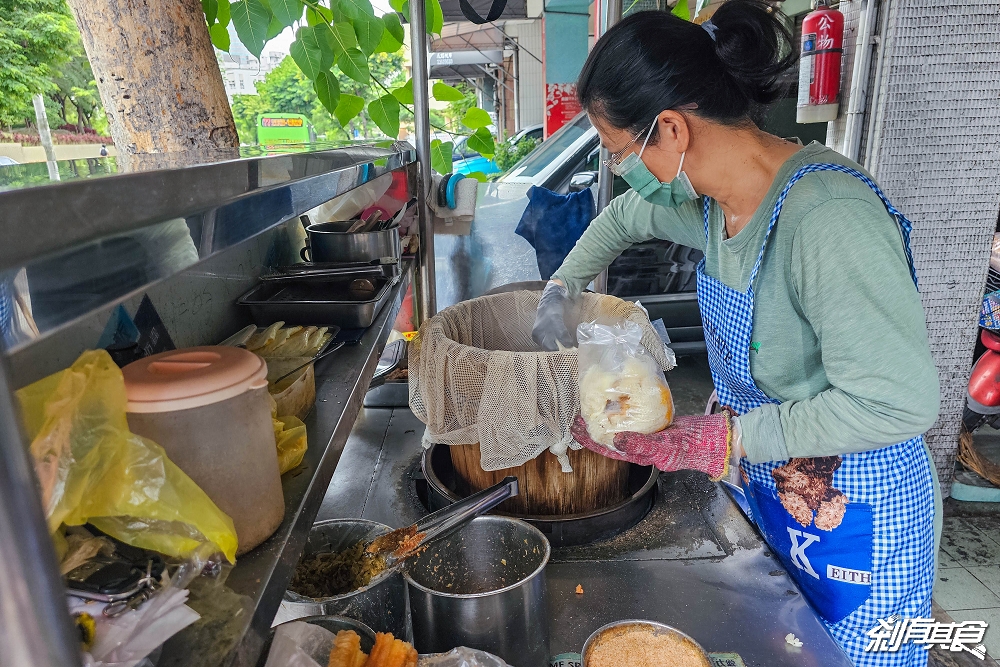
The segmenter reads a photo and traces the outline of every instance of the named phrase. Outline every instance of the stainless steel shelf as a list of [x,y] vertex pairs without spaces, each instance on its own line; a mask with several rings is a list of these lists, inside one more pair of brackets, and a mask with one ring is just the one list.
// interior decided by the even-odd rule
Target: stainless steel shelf
[[[263,544],[239,559],[225,585],[237,594],[247,596],[252,602],[251,612],[236,620],[239,630],[229,638],[216,636],[208,647],[199,638],[204,636],[196,624],[167,641],[159,666],[218,665],[248,667],[256,665],[283,595],[286,590],[348,438],[352,430],[382,350],[389,335],[412,277],[412,265],[405,263],[402,280],[394,288],[389,302],[357,345],[351,345],[316,365],[317,406],[305,420],[309,436],[309,447],[302,465],[282,478],[286,511],[285,518],[273,536]],[[204,618],[198,623],[219,623],[220,619]]]

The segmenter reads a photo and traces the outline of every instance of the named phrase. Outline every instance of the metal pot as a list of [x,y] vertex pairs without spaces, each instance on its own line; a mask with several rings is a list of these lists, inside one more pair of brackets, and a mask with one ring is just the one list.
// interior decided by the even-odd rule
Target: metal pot
[[[409,641],[412,637],[410,626],[406,586],[398,570],[384,572],[373,579],[367,586],[352,592],[325,598],[309,598],[287,590],[274,622],[276,624],[310,616],[338,615],[358,620],[379,632],[391,632],[395,637]],[[361,519],[341,519],[315,523],[311,529],[303,555],[307,556],[315,553],[334,553],[348,548],[360,541],[369,541],[390,531],[387,525]]]
[[666,634],[688,644],[697,651],[703,659],[704,667],[710,667],[712,663],[706,651],[690,636],[668,625],[652,621],[630,619],[613,622],[601,627],[590,635],[586,641],[582,650],[582,667],[587,667],[591,651],[598,641],[607,634],[628,626],[642,627],[651,629],[657,635]]
[[309,238],[307,246],[300,251],[301,258],[305,261],[328,263],[371,262],[386,257],[399,258],[401,254],[401,245],[398,227],[378,231],[347,233],[347,229],[352,225],[354,221],[334,222],[315,223],[305,227]]
[[548,663],[549,653],[548,609],[544,570],[550,555],[550,546],[542,532],[523,521],[503,516],[481,516],[454,535],[431,546],[407,565],[406,579],[412,614],[414,645],[420,653],[445,652],[460,645],[480,649],[498,656],[515,667],[534,667]]

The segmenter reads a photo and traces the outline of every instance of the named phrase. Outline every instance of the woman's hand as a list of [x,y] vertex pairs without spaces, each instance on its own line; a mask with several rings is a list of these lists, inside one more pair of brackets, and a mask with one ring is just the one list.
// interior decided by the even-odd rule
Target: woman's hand
[[569,299],[568,291],[562,284],[556,281],[549,281],[543,291],[536,313],[535,322],[532,331],[532,337],[535,343],[545,350],[550,351],[556,351],[559,343],[568,348],[576,345],[575,338],[567,328],[565,324],[565,312]]
[[583,446],[601,455],[642,465],[652,465],[663,471],[698,470],[707,473],[714,482],[726,476],[729,465],[732,437],[732,427],[728,413],[703,416],[688,416],[678,417],[671,426],[659,432],[648,434],[632,432],[622,432],[615,436],[614,445],[621,455],[593,440],[590,436],[585,422],[581,416],[577,416],[571,429],[574,439]]

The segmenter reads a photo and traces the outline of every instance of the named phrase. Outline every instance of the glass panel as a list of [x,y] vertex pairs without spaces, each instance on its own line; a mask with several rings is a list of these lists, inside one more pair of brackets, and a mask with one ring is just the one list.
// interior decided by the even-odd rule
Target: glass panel
[[[99,160],[94,170],[89,159],[59,163],[70,172],[69,181],[46,188],[31,187],[48,181],[19,180],[15,189],[0,193],[0,210],[5,210],[5,218],[25,225],[26,234],[9,240],[0,250],[6,268],[0,271],[0,334],[10,353],[100,308],[114,304],[205,259],[252,238],[381,176],[402,183],[401,201],[408,199],[406,166],[415,160],[415,152],[404,144],[394,151],[367,146],[304,155],[278,156],[159,171],[154,174],[113,174],[113,160]],[[47,164],[17,165],[0,169],[28,168],[18,173],[31,176],[33,167],[47,175]],[[73,179],[104,175],[90,183],[73,183]],[[387,176],[397,170],[400,179]]]
[[562,127],[554,134],[544,141],[534,150],[522,159],[510,172],[510,177],[531,177],[537,175],[546,168],[590,129],[591,125],[588,116],[584,113]]

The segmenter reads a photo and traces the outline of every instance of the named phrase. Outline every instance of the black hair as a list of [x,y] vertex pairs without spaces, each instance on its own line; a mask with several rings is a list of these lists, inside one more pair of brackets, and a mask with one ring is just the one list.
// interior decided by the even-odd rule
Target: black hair
[[649,128],[657,114],[666,109],[687,109],[701,117],[728,125],[759,124],[762,110],[785,93],[779,76],[797,60],[792,38],[780,12],[762,0],[727,0],[710,18],[715,30],[691,23],[664,11],[643,11],[631,15],[612,27],[597,41],[582,70],[577,85],[577,94],[583,109],[600,117],[612,126],[636,134]]

